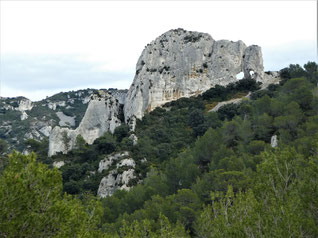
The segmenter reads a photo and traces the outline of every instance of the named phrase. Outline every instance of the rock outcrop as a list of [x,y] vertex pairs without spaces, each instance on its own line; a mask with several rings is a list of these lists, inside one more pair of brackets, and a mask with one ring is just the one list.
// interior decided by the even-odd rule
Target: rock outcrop
[[[9,146],[9,151],[13,150],[24,151],[25,148],[24,141],[28,139],[34,139],[39,141],[50,136],[52,129],[57,125],[74,129],[78,126],[86,111],[91,94],[98,90],[93,89],[84,89],[86,90],[81,90],[66,92],[62,92],[46,98],[42,100],[33,102],[25,97],[16,97],[12,98],[6,97],[0,97],[0,137],[6,140]],[[118,90],[115,89],[112,91],[120,93],[124,90]]]
[[134,134],[131,134],[129,137],[130,141],[131,140],[133,144],[133,146],[137,145],[138,141],[138,137]]
[[66,115],[62,112],[57,112],[56,114],[60,120],[59,122],[59,126],[71,126],[71,127],[75,126],[75,117],[71,117]]
[[65,162],[63,161],[57,161],[53,162],[53,167],[58,168],[58,169],[65,165]]
[[141,119],[145,113],[172,100],[176,100],[182,97],[188,97],[200,94],[217,84],[222,85],[226,85],[237,80],[236,76],[243,71],[245,78],[252,78],[258,81],[264,81],[264,76],[262,55],[260,46],[253,45],[248,47],[241,41],[236,42],[225,40],[215,41],[209,34],[187,31],[180,29],[167,31],[145,47],[137,63],[135,77],[132,84],[127,93],[124,106],[125,121],[134,129],[136,118]]
[[[130,156],[129,158],[129,153],[124,151],[125,152],[118,153],[111,155],[107,156],[104,160],[100,161],[98,171],[100,173],[106,171],[107,176],[103,177],[100,183],[97,193],[99,197],[103,197],[112,196],[116,190],[130,190],[130,181],[136,178],[135,173],[135,167],[136,165],[134,160]],[[115,169],[109,170],[114,167]]]
[[98,171],[100,173],[105,170],[108,170],[114,162],[119,161],[119,160],[127,157],[128,155],[129,157],[129,152],[125,151],[123,152],[114,154],[114,155],[107,156],[106,158],[100,161]]
[[21,117],[20,116],[21,120],[21,121],[26,120],[28,117],[27,113],[24,111],[23,110]]
[[49,151],[48,155],[50,156],[54,155],[59,152],[66,153],[72,149],[75,145],[77,136],[81,135],[88,144],[92,144],[94,140],[101,136],[108,131],[113,132],[115,128],[121,124],[121,120],[119,118],[120,109],[120,105],[118,101],[111,95],[103,91],[99,91],[98,93],[92,96],[84,116],[79,126],[74,130],[67,128],[63,128],[56,126],[52,131],[49,140]]
[[278,146],[278,140],[277,135],[273,135],[271,138],[271,147],[274,148]]
[[261,84],[261,89],[265,89],[266,88],[271,84],[279,84],[279,83],[282,78],[281,79],[280,75],[278,71],[269,71],[265,72],[264,76],[264,80],[262,86]]
[[26,98],[22,99],[21,99],[19,103],[19,107],[16,109],[22,112],[27,111],[32,109],[33,107],[32,101]]

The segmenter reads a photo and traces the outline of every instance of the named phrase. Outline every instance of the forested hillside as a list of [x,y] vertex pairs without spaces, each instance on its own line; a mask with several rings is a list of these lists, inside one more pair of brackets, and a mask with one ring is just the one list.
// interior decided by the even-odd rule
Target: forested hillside
[[[280,71],[281,79],[280,83],[261,90],[260,85],[253,80],[245,79],[226,87],[216,86],[197,97],[183,98],[166,104],[145,115],[142,120],[138,120],[134,134],[139,138],[135,145],[128,127],[123,125],[115,129],[114,134],[107,133],[95,141],[93,145],[88,145],[78,136],[76,148],[66,155],[61,154],[48,158],[46,143],[35,142],[28,144],[35,153],[28,156],[14,153],[7,157],[5,143],[0,143],[1,162],[0,193],[0,237],[47,237],[318,237],[318,126],[318,70],[316,62],[309,62],[303,66],[292,65]],[[136,163],[135,169],[137,176],[130,184],[130,191],[118,190],[111,196],[97,199],[97,190],[101,179],[109,171],[97,172],[99,162],[107,156],[122,151],[128,151]],[[215,112],[211,110],[220,102],[245,97],[240,104],[227,104]],[[60,169],[52,168],[52,163],[59,161],[66,162]]]

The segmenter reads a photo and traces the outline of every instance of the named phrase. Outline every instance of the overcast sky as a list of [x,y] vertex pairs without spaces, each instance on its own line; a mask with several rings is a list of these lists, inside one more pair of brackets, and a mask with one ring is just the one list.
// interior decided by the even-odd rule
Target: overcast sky
[[34,100],[39,100],[62,91],[90,88],[129,88],[134,76],[136,63],[144,47],[158,36],[171,29],[177,28],[208,33],[216,40],[225,39],[236,41],[241,40],[247,45],[256,44],[262,47],[265,70],[278,70],[292,63],[298,63],[302,65],[308,61],[317,61],[317,45],[316,41],[317,31],[317,1],[138,1],[23,1],[0,1],[0,21],[1,87],[0,96],[24,96]]

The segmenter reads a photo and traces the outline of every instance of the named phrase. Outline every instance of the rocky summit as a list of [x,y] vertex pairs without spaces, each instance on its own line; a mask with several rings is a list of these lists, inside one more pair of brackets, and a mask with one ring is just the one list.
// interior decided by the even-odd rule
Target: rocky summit
[[230,83],[238,80],[237,74],[244,74],[244,78],[252,78],[258,81],[264,81],[264,72],[261,48],[255,45],[247,46],[241,41],[234,42],[227,40],[223,40],[215,41],[209,34],[184,30],[181,29],[167,31],[145,47],[137,63],[135,77],[131,86],[128,91],[126,98],[124,107],[125,121],[134,128],[136,118],[141,119],[144,114],[165,103],[183,97],[188,97],[200,94],[217,84],[225,86]]
[[[81,135],[88,144],[92,144],[95,140],[107,131],[113,132],[115,128],[123,123],[127,123],[134,130],[137,119],[141,119],[145,112],[149,112],[159,106],[182,97],[191,97],[202,93],[218,84],[223,86],[239,80],[238,75],[242,74],[242,78],[251,78],[261,82],[265,80],[261,48],[255,45],[247,46],[241,41],[234,42],[227,40],[215,41],[209,34],[178,29],[174,29],[163,34],[146,46],[138,60],[134,79],[127,93],[107,95],[106,97],[97,97],[90,101],[88,108],[79,127],[75,130],[57,127],[53,129],[49,142],[49,157],[59,152],[66,153],[74,147],[77,135]],[[122,106],[124,121],[120,117]],[[69,138],[66,145],[63,136]]]

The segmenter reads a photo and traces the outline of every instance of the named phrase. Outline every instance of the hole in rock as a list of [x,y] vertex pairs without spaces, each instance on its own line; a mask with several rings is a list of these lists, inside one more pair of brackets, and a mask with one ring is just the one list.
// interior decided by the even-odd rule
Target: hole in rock
[[241,72],[240,73],[236,75],[236,79],[240,80],[244,78],[244,74],[245,73]]
[[249,71],[250,76],[252,79],[255,73],[253,72],[255,71],[250,70],[252,71]]

